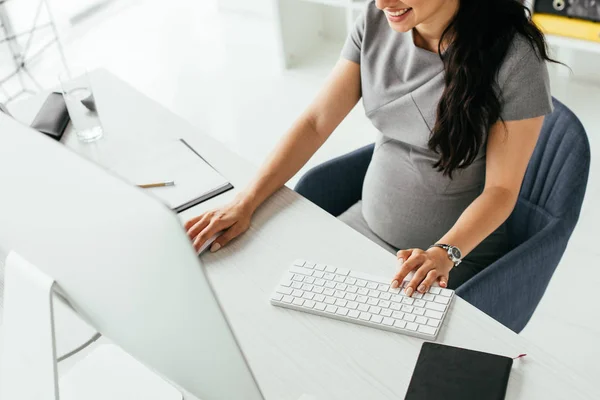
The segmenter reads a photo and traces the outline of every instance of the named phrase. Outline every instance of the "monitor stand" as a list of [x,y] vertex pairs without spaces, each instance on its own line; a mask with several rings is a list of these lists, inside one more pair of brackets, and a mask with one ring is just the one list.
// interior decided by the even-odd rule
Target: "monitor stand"
[[[53,309],[54,280],[13,251],[6,258],[2,349],[0,359],[0,399],[11,399],[35,400],[40,399],[59,400],[59,387]],[[98,348],[77,364],[72,369],[61,381],[60,398],[64,400],[84,399],[89,400],[103,399],[120,400],[129,400],[133,398],[142,398],[146,400],[182,400],[182,394],[172,386],[114,345],[106,345]]]

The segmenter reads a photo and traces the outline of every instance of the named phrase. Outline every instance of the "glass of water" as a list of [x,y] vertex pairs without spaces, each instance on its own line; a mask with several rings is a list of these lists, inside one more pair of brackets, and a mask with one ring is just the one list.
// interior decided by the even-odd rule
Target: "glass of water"
[[82,68],[71,69],[71,74],[65,73],[60,74],[59,78],[63,94],[72,124],[80,141],[85,142],[92,142],[100,139],[103,135],[103,129],[98,114],[90,80],[86,69]]

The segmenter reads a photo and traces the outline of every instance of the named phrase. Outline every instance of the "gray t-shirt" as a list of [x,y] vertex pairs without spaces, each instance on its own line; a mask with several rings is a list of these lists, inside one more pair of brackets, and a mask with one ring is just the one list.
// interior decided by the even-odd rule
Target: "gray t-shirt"
[[[443,64],[438,55],[414,45],[413,32],[399,33],[391,29],[383,12],[371,0],[351,32],[342,51],[342,57],[360,64],[363,105],[367,116],[379,132],[376,138],[374,155],[365,178],[362,201],[362,216],[374,234],[396,248],[426,248],[442,237],[454,224],[462,213],[482,191],[485,180],[485,146],[482,147],[475,161],[469,167],[456,171],[451,179],[431,167],[440,156],[429,149],[427,143],[436,119],[436,108],[444,88]],[[523,37],[516,36],[499,72],[497,80],[503,100],[501,115],[505,121],[526,119],[544,115],[553,111],[546,65]]]

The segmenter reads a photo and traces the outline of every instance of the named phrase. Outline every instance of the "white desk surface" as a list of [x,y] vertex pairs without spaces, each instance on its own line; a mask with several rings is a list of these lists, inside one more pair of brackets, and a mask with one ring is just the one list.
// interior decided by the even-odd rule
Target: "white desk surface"
[[[303,394],[313,395],[317,400],[350,399],[395,399],[404,398],[422,341],[418,339],[271,306],[268,299],[289,264],[298,257],[386,276],[395,270],[395,257],[285,187],[259,209],[248,232],[217,253],[203,255],[202,260],[244,352],[267,399],[296,400]],[[250,179],[256,168],[180,118],[106,71],[93,71],[92,78],[96,99],[106,133],[102,140],[92,145],[79,144],[73,134],[68,133],[65,141],[69,146],[109,167],[137,146],[155,146],[166,140],[183,137],[239,189]],[[527,353],[527,357],[515,362],[509,381],[507,399],[591,399],[599,397],[591,384],[562,366],[561,362],[457,297],[437,341],[442,343],[509,356]],[[17,118],[27,123],[33,118],[44,97],[40,95],[11,108]],[[182,221],[205,210],[226,202],[234,196],[235,190],[181,213]],[[260,132],[246,131],[239,135],[260,135]]]

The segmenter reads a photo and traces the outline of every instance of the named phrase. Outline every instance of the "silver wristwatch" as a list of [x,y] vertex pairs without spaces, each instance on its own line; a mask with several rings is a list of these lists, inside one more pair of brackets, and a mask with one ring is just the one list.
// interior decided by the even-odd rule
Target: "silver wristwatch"
[[443,244],[435,244],[428,247],[430,248],[434,247],[438,247],[446,250],[449,258],[454,264],[455,267],[459,265],[462,261],[462,254],[459,248],[451,245]]

